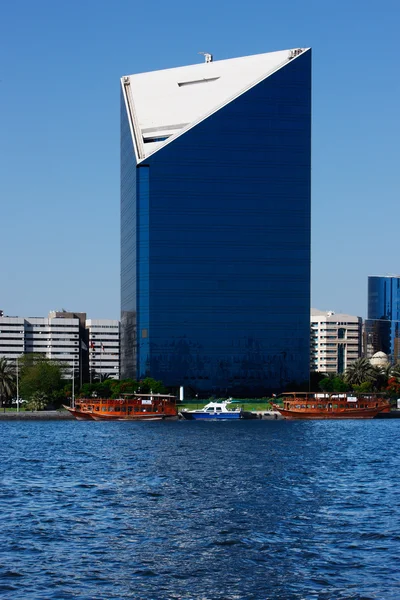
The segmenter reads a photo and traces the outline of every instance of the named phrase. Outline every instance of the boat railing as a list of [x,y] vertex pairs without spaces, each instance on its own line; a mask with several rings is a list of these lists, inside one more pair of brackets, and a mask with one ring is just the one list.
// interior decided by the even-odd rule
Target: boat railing
[[76,405],[82,410],[90,412],[108,412],[112,411],[119,412],[151,410],[155,411],[176,409],[176,397],[164,395],[147,395],[139,396],[133,395],[125,398],[123,397],[114,399],[110,398],[83,398],[77,399]]
[[339,400],[354,399],[371,400],[382,399],[387,400],[388,398],[384,392],[376,392],[361,393],[352,391],[354,392],[341,393],[331,392],[320,393],[318,392],[291,392],[283,393],[275,399],[282,401],[299,400],[305,401],[312,400],[320,401],[321,400]]

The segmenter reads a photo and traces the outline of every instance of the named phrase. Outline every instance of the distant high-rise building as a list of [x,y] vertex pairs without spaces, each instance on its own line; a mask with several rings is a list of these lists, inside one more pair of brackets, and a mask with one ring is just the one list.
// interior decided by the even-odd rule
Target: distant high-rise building
[[360,358],[362,347],[362,318],[346,314],[337,314],[332,311],[326,312],[311,308],[311,371],[317,371],[327,373],[342,373],[346,370],[350,363]]
[[388,356],[390,361],[394,363],[400,360],[400,276],[370,276],[368,279],[368,317],[365,323],[365,355],[370,358],[377,352],[383,352]]
[[171,386],[184,385],[203,392],[263,394],[272,389],[281,389],[289,382],[303,382],[309,378],[310,246],[311,88],[311,49],[296,49],[214,62],[207,53],[206,63],[122,77],[121,90],[121,375],[139,378],[151,376]]

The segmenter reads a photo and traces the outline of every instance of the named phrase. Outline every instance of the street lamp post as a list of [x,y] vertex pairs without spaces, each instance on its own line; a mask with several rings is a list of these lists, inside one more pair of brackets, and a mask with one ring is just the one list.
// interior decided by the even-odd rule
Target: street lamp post
[[75,406],[75,357],[73,357],[72,374],[72,408],[76,407]]
[[17,406],[17,413],[19,413],[19,371],[18,356],[16,359],[16,388],[17,396],[16,400]]

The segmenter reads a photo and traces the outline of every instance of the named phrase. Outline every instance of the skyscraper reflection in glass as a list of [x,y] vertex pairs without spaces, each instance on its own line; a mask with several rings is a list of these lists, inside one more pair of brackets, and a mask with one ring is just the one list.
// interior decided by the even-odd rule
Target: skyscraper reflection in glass
[[173,386],[183,385],[201,393],[262,395],[309,379],[311,134],[311,49],[298,49],[214,62],[209,54],[202,64],[122,77],[121,81],[121,375],[139,378],[151,376]]
[[393,363],[397,362],[400,358],[400,335],[399,331],[400,317],[400,276],[370,276],[368,279],[368,317],[365,323],[365,332],[367,356],[371,357],[375,353],[379,351],[385,352]]

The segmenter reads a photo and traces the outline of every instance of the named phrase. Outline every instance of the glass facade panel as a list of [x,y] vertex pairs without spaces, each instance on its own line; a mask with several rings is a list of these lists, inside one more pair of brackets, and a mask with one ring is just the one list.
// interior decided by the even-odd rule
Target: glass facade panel
[[[308,51],[151,155],[144,166],[136,168],[132,148],[122,140],[122,153],[129,152],[129,159],[122,161],[126,185],[121,187],[122,201],[122,319],[122,368],[124,374],[140,378],[150,374],[170,386],[185,385],[204,392],[257,395],[284,388],[289,382],[305,382],[309,375],[310,248],[311,51]],[[146,330],[146,336],[136,336],[136,311],[139,332]],[[137,341],[138,356],[130,346]]]
[[373,276],[368,278],[368,318],[365,323],[366,349],[368,357],[379,351],[385,352],[392,362],[397,362],[400,358],[400,334],[399,330],[400,314],[400,277],[377,277]]
[[133,377],[136,373],[137,367],[136,336],[137,290],[136,265],[137,243],[136,231],[137,227],[136,212],[136,162],[131,133],[123,96],[121,95],[121,181],[120,185],[121,207],[121,377]]
[[137,340],[138,348],[138,370],[140,378],[151,375],[150,366],[149,341],[149,269],[150,265],[149,256],[149,237],[150,233],[149,222],[149,167],[146,165],[140,165],[137,169],[137,211],[138,218],[137,241],[137,267],[138,271],[137,290],[137,303],[138,307],[137,314],[137,329],[139,333]]

